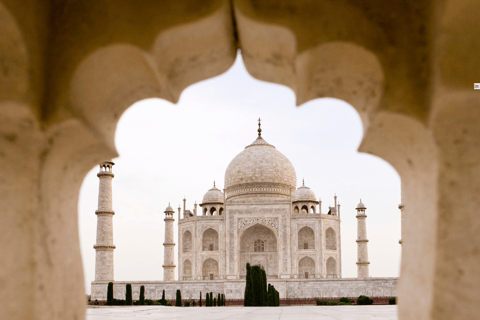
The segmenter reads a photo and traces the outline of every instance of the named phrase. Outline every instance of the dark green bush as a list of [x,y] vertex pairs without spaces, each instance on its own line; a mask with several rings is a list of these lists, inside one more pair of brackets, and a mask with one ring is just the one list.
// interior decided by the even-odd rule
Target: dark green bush
[[158,302],[156,302],[152,305],[161,305],[161,303],[157,301]]
[[202,292],[200,292],[199,307],[202,307]]
[[189,301],[185,301],[184,304],[185,307],[189,307],[190,306],[190,302]]
[[99,305],[98,300],[96,299],[94,304],[97,305]]
[[213,300],[213,305],[214,307],[217,306],[217,300],[215,297]]
[[396,297],[391,297],[389,300],[389,304],[391,305],[395,305],[396,303]]
[[166,306],[172,306],[171,302],[166,302]]
[[192,301],[192,306],[195,307],[195,300]]
[[326,302],[328,301],[321,300],[317,300],[316,303],[318,305],[326,305]]
[[357,305],[369,305],[373,304],[373,300],[366,296],[362,295],[357,299]]
[[107,301],[106,305],[114,305],[113,288],[113,282],[109,282],[108,284],[107,291]]
[[328,301],[326,305],[331,306],[338,305],[338,302],[334,301]]
[[253,283],[251,267],[249,263],[247,263],[246,268],[246,284],[244,298],[244,306],[254,306],[255,304],[254,300]]
[[154,303],[154,301],[149,299],[146,299],[144,303],[144,304],[149,305],[153,305]]
[[178,289],[177,288],[176,295],[176,301],[175,306],[180,306],[181,308],[182,304],[181,291]]
[[340,298],[340,302],[345,303],[352,303],[352,302],[349,298],[345,297],[341,297],[343,298]]

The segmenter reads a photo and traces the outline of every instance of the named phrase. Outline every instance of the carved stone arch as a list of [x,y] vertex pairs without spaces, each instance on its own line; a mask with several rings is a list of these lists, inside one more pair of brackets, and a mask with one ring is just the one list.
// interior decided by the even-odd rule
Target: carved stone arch
[[278,242],[277,235],[272,228],[259,223],[250,226],[239,235],[239,254],[240,258],[238,267],[242,276],[244,276],[246,271],[245,266],[247,262],[253,265],[263,266],[268,276],[278,276],[279,269],[278,252]]
[[337,269],[336,262],[335,258],[331,257],[329,257],[326,262],[326,270],[327,278],[335,278],[337,273]]
[[307,279],[315,275],[315,259],[309,256],[305,256],[300,259],[299,258],[298,266],[299,278],[307,278]]
[[325,237],[326,241],[325,240],[327,250],[337,250],[337,239],[335,230],[331,227],[328,227],[325,233]]
[[192,263],[189,259],[185,259],[183,263],[183,276],[186,277],[191,277],[192,275]]
[[301,250],[311,249],[315,249],[315,235],[314,228],[308,225],[306,225],[299,227],[299,228],[297,240],[298,242],[298,249]]
[[192,234],[190,230],[186,230],[183,232],[182,241],[182,250],[184,253],[191,252],[193,247],[193,243]]
[[213,280],[218,279],[219,273],[219,264],[217,260],[211,257],[207,257],[202,263],[202,276],[204,280]]
[[219,249],[219,239],[218,232],[213,228],[207,228],[202,234],[202,251],[218,251]]

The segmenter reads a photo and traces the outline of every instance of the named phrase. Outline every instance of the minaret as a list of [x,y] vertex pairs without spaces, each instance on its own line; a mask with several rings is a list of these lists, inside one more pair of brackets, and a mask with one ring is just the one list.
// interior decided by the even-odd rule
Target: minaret
[[164,276],[163,281],[175,281],[175,274],[174,253],[174,248],[175,244],[174,239],[174,218],[173,216],[175,212],[169,204],[165,211],[165,232],[164,253],[164,262],[163,266],[164,270]]
[[113,244],[113,218],[114,212],[112,208],[112,180],[114,176],[112,169],[114,163],[111,161],[107,161],[100,164],[100,171],[97,175],[99,179],[99,185],[98,208],[95,212],[97,216],[97,227],[96,244],[93,246],[96,251],[95,274],[95,281],[108,282],[114,282],[114,251],[115,247]]
[[357,213],[356,217],[357,219],[357,264],[358,268],[357,275],[358,278],[369,278],[369,266],[370,262],[368,262],[368,250],[367,245],[368,243],[366,229],[366,216],[365,212],[366,208],[360,198],[360,202],[356,207]]

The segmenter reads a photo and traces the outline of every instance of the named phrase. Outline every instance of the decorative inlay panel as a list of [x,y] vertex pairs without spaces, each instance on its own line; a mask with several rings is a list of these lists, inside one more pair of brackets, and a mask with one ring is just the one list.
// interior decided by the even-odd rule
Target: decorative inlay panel
[[254,217],[251,217],[247,218],[239,218],[237,221],[237,231],[240,232],[252,225],[257,224],[261,224],[274,229],[278,234],[279,228],[279,222],[278,218],[255,217]]

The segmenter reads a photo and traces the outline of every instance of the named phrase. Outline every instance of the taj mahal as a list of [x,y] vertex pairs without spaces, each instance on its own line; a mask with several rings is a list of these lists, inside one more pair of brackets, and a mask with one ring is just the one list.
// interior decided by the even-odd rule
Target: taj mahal
[[[261,124],[259,119],[258,137],[231,161],[225,172],[225,185],[222,191],[214,185],[205,194],[201,203],[188,210],[185,198],[182,207],[175,211],[170,205],[165,209],[164,272],[163,281],[114,281],[114,261],[112,193],[113,161],[102,162],[98,175],[100,182],[97,216],[97,231],[95,279],[92,283],[92,300],[106,300],[107,282],[114,282],[114,293],[116,298],[124,298],[126,282],[132,284],[133,298],[138,299],[141,284],[145,287],[146,299],[160,299],[164,289],[167,299],[173,298],[176,290],[181,289],[183,299],[198,299],[200,291],[225,294],[226,299],[243,299],[245,284],[246,264],[257,265],[266,271],[267,279],[280,293],[280,298],[357,297],[362,294],[374,297],[390,297],[396,295],[398,278],[374,278],[369,276],[368,245],[366,222],[366,206],[360,201],[356,208],[357,216],[357,278],[342,278],[341,243],[341,216],[340,205],[335,194],[333,206],[322,210],[322,202],[304,182],[297,189],[297,178],[295,169],[287,157],[262,138]],[[174,218],[178,219],[178,240],[174,239]],[[177,265],[173,256],[177,248]],[[174,279],[177,267],[178,278]]]

